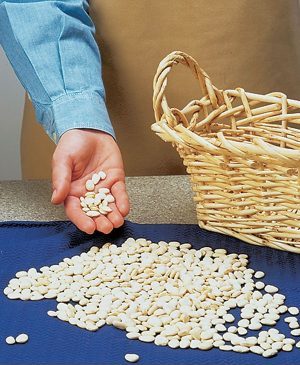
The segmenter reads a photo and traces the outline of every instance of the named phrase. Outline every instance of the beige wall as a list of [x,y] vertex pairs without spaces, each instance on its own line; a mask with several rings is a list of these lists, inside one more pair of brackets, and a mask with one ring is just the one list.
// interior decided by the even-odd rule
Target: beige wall
[[[152,81],[158,64],[165,55],[174,50],[182,50],[193,56],[208,73],[217,87],[224,88],[243,87],[247,90],[259,93],[267,93],[273,91],[281,91],[286,93],[292,98],[300,98],[300,72],[298,51],[296,41],[300,36],[298,17],[299,12],[297,0],[232,0],[228,1],[210,0],[91,0],[91,13],[97,28],[97,40],[100,46],[103,63],[103,74],[107,95],[107,104],[124,158],[127,175],[144,175],[177,174],[185,172],[174,148],[163,142],[149,129],[154,120],[152,106]],[[24,116],[22,146],[22,157],[23,177],[34,178],[48,177],[50,173],[50,159],[53,147],[35,122],[29,104],[27,103]],[[182,107],[187,101],[200,97],[198,86],[186,69],[178,66],[172,74],[167,90],[168,99],[173,106]]]
[[21,166],[23,179],[41,179],[50,178],[51,174],[51,160],[55,147],[55,145],[46,134],[40,124],[35,121],[35,116],[33,106],[26,95],[23,119],[21,145]]
[[18,81],[2,49],[0,47],[0,180],[16,180],[21,178],[21,173],[20,152],[19,148],[20,142],[22,117],[24,100],[24,91],[21,85]]

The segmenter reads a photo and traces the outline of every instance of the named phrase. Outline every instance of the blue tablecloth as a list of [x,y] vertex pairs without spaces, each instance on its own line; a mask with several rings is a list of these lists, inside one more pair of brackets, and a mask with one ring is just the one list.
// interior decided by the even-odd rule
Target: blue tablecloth
[[[274,358],[266,359],[254,354],[241,354],[214,349],[209,351],[173,349],[127,339],[124,332],[109,326],[105,326],[96,332],[89,332],[48,316],[46,311],[56,308],[56,300],[28,301],[8,300],[2,290],[17,271],[57,263],[64,258],[73,256],[87,250],[93,245],[100,245],[105,242],[113,242],[120,245],[127,237],[145,237],[155,242],[159,240],[173,240],[192,243],[195,248],[208,245],[214,248],[225,248],[230,252],[245,253],[250,256],[250,268],[266,271],[265,282],[275,284],[287,298],[287,305],[300,305],[300,255],[250,245],[233,238],[202,230],[196,225],[144,225],[128,222],[108,236],[98,233],[90,236],[78,231],[74,225],[69,222],[0,222],[0,363],[5,365],[20,364],[24,365],[33,364],[70,364],[75,365],[79,364],[118,365],[127,364],[123,357],[127,353],[135,353],[140,355],[139,365],[190,365],[194,364],[209,365],[253,365],[265,364],[300,365],[300,350],[295,348],[291,353],[281,352]],[[9,334],[14,336],[25,331],[30,337],[28,344],[8,346],[4,340]],[[277,327],[288,336],[290,330],[281,318]]]

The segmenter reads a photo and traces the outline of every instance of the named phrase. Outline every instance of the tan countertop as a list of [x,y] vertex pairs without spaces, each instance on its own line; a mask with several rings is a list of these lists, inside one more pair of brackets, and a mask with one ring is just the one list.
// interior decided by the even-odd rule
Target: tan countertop
[[[131,203],[131,210],[126,219],[138,223],[197,223],[195,207],[192,197],[192,191],[188,176],[161,176],[129,177],[125,180]],[[1,200],[0,213],[0,221],[23,220],[44,221],[63,220],[67,220],[62,206],[54,206],[50,203],[51,191],[50,181],[2,181],[0,184],[0,196]]]

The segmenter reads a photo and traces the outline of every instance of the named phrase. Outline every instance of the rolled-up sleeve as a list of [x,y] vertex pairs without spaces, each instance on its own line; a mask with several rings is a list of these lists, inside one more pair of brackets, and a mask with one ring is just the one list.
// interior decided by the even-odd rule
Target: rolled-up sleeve
[[104,131],[115,137],[105,103],[105,92],[101,74],[101,60],[99,50],[94,37],[94,26],[88,14],[88,2],[83,0],[70,0],[60,1],[42,0],[0,1],[0,42],[20,81],[28,93],[34,105],[37,119],[43,126],[47,134],[57,143],[62,134],[68,130],[76,128],[88,128]]

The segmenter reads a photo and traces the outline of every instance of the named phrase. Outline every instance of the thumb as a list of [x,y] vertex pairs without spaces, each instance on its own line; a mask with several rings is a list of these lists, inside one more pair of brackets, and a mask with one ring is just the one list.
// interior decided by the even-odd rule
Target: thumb
[[70,190],[70,186],[72,173],[72,161],[70,157],[62,153],[56,155],[54,154],[52,161],[52,182],[53,192],[51,200],[52,204],[60,204],[64,201],[68,194]]

